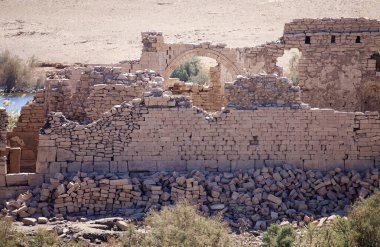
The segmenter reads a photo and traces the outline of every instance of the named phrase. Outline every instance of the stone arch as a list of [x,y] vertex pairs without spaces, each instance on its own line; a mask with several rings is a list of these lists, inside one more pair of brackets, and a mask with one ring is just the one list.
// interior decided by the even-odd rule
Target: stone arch
[[234,77],[242,73],[240,69],[226,56],[220,52],[215,50],[202,48],[195,48],[197,49],[192,49],[184,52],[179,55],[171,61],[165,69],[164,74],[164,79],[166,80],[170,78],[170,76],[175,69],[183,63],[192,58],[193,57],[199,56],[208,57],[214,59],[220,64],[224,66],[232,75]]
[[363,111],[380,111],[380,86],[371,84],[373,85],[368,85],[364,91],[363,99],[362,103],[363,107]]

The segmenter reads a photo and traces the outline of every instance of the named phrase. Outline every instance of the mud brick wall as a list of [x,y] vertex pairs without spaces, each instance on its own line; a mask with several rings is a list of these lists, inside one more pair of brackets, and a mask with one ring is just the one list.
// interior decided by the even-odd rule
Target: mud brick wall
[[237,107],[240,109],[254,109],[259,106],[288,106],[297,107],[302,103],[300,97],[300,88],[297,86],[293,86],[292,82],[284,77],[279,77],[276,75],[268,75],[261,74],[248,77],[239,76],[234,82],[225,84],[225,96],[229,106]]

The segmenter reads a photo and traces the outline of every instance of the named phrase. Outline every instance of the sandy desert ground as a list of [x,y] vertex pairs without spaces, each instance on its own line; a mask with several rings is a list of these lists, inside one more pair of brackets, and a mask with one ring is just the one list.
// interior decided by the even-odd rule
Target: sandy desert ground
[[163,32],[167,42],[194,42],[211,41],[227,43],[231,47],[254,46],[268,41],[275,40],[282,34],[284,23],[296,18],[351,17],[364,17],[380,19],[380,0],[106,0],[0,0],[0,51],[7,49],[25,59],[34,55],[41,61],[72,63],[76,62],[89,63],[115,63],[121,60],[139,58],[141,46],[140,39],[140,32],[154,30]]

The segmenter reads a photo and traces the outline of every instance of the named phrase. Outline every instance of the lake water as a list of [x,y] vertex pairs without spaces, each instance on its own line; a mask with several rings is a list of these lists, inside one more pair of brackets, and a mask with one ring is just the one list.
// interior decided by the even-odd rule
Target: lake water
[[8,113],[9,112],[16,112],[20,111],[22,106],[26,105],[27,102],[33,99],[34,94],[16,93],[18,94],[4,94],[0,95],[0,107],[5,107]]

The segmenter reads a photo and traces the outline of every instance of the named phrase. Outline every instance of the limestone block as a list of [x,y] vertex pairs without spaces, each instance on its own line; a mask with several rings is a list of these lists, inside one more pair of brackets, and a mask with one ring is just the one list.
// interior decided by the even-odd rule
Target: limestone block
[[128,163],[129,171],[157,171],[157,165],[156,161],[129,161]]
[[1,175],[0,173],[0,187],[2,187],[6,186],[6,178],[5,180],[6,176],[7,175]]
[[186,171],[186,161],[182,160],[178,160],[180,161],[157,161],[157,169],[160,171]]
[[97,172],[102,174],[107,173],[111,172],[110,171],[110,163],[106,161],[95,161],[93,166],[94,166],[93,170],[95,171],[93,172]]
[[117,161],[117,171],[120,173],[124,173],[129,171],[128,164],[128,162],[124,161]]
[[38,150],[37,161],[42,162],[46,161],[51,162],[57,161],[56,160],[57,148],[55,147],[38,147]]
[[57,161],[75,161],[75,156],[73,152],[72,151],[60,148],[57,148]]
[[31,173],[27,175],[28,181],[28,185],[31,186],[38,186],[42,184],[44,180],[43,179],[43,175],[41,174],[33,174]]
[[186,162],[187,170],[188,171],[197,170],[202,171],[206,170],[205,169],[204,161],[202,160],[190,160]]
[[28,178],[26,173],[20,173],[18,174],[7,174],[6,177],[6,182],[7,186],[19,186],[28,185]]
[[373,168],[374,166],[374,160],[345,160],[345,169],[348,170],[355,170],[360,171]]
[[7,174],[7,166],[5,162],[1,161],[0,162],[0,175],[4,175]]
[[7,172],[12,173],[19,173],[20,171],[21,153],[21,149],[20,147],[16,147],[14,148],[10,148],[10,152],[9,159],[10,157],[9,171]]
[[69,173],[73,173],[77,172],[81,170],[81,162],[69,162],[67,165],[67,170]]
[[93,162],[82,162],[81,167],[81,171],[84,172],[92,172],[94,171],[94,167]]

